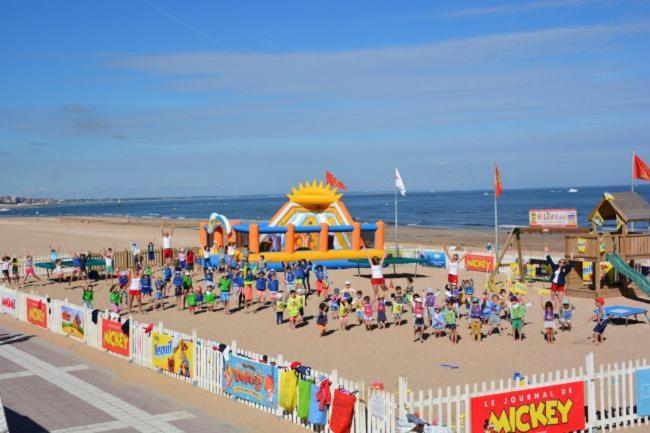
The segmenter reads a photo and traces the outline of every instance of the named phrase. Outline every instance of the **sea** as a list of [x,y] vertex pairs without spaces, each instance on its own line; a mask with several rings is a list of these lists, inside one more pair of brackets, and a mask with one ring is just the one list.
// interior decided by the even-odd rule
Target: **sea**
[[[35,216],[79,216],[184,219],[208,218],[211,213],[217,212],[229,218],[247,221],[267,221],[287,199],[283,194],[272,195],[168,198],[118,199],[86,202],[72,202],[24,207],[0,207],[0,217]],[[427,191],[409,192],[404,196],[397,196],[398,225],[405,226],[476,229],[486,229],[494,226],[494,199],[492,190],[476,190],[472,191]],[[630,186],[601,186],[597,187],[566,187],[504,190],[503,194],[498,200],[498,226],[528,225],[529,209],[545,209],[576,208],[581,226],[587,224],[587,217],[606,191],[612,193],[630,190]],[[395,221],[394,192],[345,193],[343,199],[354,219],[364,222],[372,222],[380,219],[390,224]],[[650,203],[650,185],[636,186],[636,190]]]

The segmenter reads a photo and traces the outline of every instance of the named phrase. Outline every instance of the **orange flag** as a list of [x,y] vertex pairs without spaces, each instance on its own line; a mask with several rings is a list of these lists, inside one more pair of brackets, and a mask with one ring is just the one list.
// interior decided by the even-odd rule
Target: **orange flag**
[[498,166],[497,165],[495,161],[494,169],[495,168],[494,180],[495,196],[499,198],[502,194],[502,185],[501,178]]
[[633,179],[639,179],[643,180],[650,181],[650,167],[648,167],[644,161],[635,154],[633,154],[633,176],[632,174]]
[[346,185],[337,178],[330,172],[326,170],[326,182],[327,184],[335,187],[342,190],[347,190],[347,189]]

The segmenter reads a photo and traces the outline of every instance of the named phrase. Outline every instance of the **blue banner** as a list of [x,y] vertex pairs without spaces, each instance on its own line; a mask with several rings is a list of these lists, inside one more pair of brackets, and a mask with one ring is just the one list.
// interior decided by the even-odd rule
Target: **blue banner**
[[432,266],[438,268],[446,268],[446,256],[444,252],[425,251],[420,254],[422,259],[426,260],[427,265]]
[[225,366],[223,376],[223,386],[226,393],[235,397],[265,406],[271,408],[277,408],[278,404],[278,374],[277,367],[253,361],[247,358],[236,356],[231,356]]
[[650,416],[650,368],[645,369],[636,371],[637,399],[637,416],[641,417]]

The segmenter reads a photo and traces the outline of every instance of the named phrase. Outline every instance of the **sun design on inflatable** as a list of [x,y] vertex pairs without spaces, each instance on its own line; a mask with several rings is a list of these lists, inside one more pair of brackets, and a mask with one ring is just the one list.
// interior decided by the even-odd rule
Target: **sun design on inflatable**
[[326,184],[321,180],[318,184],[315,180],[310,183],[308,182],[304,185],[300,182],[297,188],[293,187],[291,193],[286,195],[291,202],[298,204],[308,209],[325,209],[334,203],[339,201],[342,196],[338,191],[336,187]]

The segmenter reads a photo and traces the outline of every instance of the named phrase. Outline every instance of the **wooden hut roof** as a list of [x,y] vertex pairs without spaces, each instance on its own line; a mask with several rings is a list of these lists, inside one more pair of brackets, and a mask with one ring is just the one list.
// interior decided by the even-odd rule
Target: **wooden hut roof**
[[650,220],[650,205],[642,196],[635,192],[620,192],[611,194],[612,199],[603,198],[589,216],[590,221],[597,211],[605,221],[610,220],[616,220],[617,215],[625,222]]

